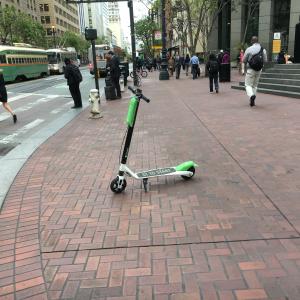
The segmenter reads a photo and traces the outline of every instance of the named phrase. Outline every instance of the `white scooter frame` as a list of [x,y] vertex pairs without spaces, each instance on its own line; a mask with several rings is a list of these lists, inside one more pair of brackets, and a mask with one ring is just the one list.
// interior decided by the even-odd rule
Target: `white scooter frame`
[[136,95],[131,98],[128,111],[127,118],[128,131],[127,132],[125,143],[118,175],[111,183],[110,188],[115,193],[120,193],[125,190],[127,183],[125,177],[125,175],[132,177],[136,179],[143,180],[143,185],[146,192],[147,190],[148,178],[162,176],[180,176],[185,179],[189,179],[193,177],[195,173],[195,169],[198,165],[192,161],[188,161],[174,167],[161,168],[143,171],[136,173],[131,170],[126,164],[127,160],[133,132],[138,109],[141,98],[142,99],[149,103],[150,99],[146,98],[142,93],[140,89],[135,90],[130,87],[127,88]]

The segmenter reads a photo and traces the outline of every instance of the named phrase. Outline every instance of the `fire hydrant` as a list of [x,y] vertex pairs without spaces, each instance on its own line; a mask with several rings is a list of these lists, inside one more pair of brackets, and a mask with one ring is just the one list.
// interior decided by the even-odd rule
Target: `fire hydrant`
[[92,106],[91,109],[91,113],[90,118],[100,118],[102,117],[100,113],[99,103],[100,101],[99,93],[97,89],[94,89],[90,90],[89,98],[89,102],[90,102]]

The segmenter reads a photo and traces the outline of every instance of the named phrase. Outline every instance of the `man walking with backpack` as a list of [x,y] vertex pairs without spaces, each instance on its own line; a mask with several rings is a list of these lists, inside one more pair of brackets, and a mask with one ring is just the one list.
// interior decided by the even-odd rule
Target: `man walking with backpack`
[[72,63],[71,62],[69,58],[65,58],[64,62],[66,66],[64,71],[64,75],[67,80],[67,83],[69,87],[70,92],[74,102],[74,106],[71,108],[81,108],[82,106],[82,101],[81,94],[79,86],[81,81],[82,81],[82,76],[80,71],[78,67]]
[[250,105],[251,107],[255,106],[256,93],[259,80],[264,63],[267,62],[267,55],[266,51],[258,42],[258,37],[253,36],[251,40],[252,46],[248,47],[245,52],[243,60],[243,63],[247,64],[247,71],[245,79],[245,84],[246,92],[250,100]]

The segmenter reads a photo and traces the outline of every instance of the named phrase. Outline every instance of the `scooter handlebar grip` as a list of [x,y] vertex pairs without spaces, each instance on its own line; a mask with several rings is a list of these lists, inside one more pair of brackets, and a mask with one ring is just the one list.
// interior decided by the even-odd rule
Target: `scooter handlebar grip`
[[136,94],[136,91],[130,86],[128,86],[128,89],[135,94]]
[[150,99],[144,96],[140,97],[148,103],[150,102]]

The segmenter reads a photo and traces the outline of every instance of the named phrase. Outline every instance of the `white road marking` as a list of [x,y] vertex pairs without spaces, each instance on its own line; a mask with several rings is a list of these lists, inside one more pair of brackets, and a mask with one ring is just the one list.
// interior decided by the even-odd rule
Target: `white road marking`
[[[17,95],[13,97],[8,97],[8,101],[9,103],[15,101],[19,99],[23,99],[31,95],[29,94],[25,95],[23,94],[19,94],[21,95]],[[8,94],[10,94],[9,92]]]
[[21,128],[20,128],[15,132],[13,134],[9,135],[2,139],[0,139],[0,144],[7,144],[13,142],[15,138],[21,134],[23,134],[37,126],[43,122],[45,121],[42,119],[36,119],[36,120],[30,123],[29,123]]
[[64,110],[64,109],[75,102],[71,101],[68,101],[70,102],[65,103],[62,107],[55,109],[50,112],[52,114],[56,114]]

